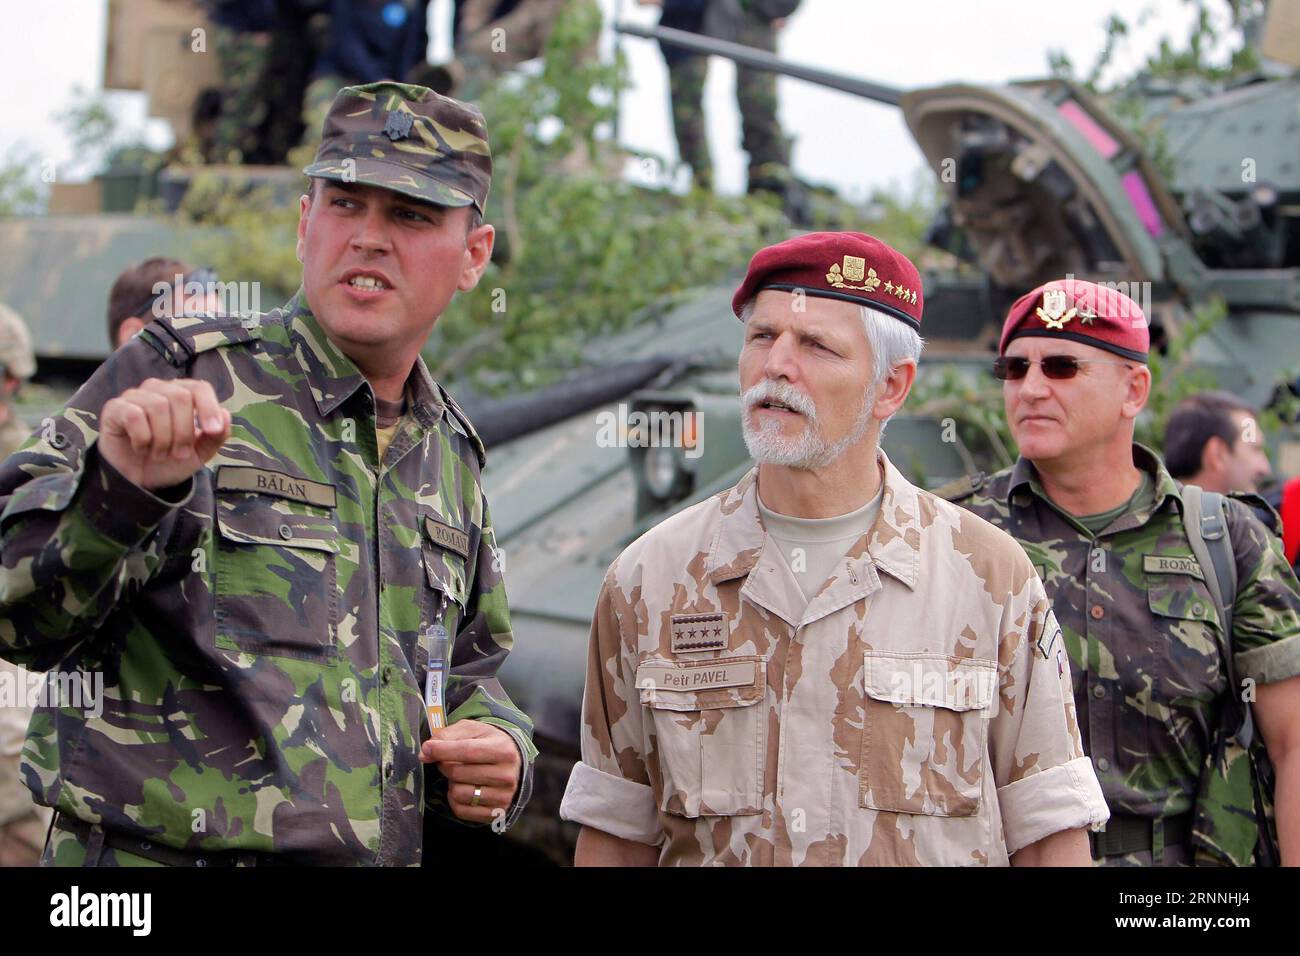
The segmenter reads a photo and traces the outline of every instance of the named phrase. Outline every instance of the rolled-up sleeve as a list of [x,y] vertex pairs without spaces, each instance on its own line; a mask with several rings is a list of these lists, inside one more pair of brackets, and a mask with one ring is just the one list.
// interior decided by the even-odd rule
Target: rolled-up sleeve
[[1100,830],[1110,815],[1090,759],[1084,754],[1077,721],[1064,638],[1040,581],[1034,576],[1030,584],[1030,610],[1011,664],[1001,675],[998,709],[990,725],[990,747],[1004,834],[1008,855],[1060,831],[1085,828]]
[[595,768],[581,760],[573,768],[561,806],[561,818],[595,828],[627,840],[653,845],[661,841],[661,831],[652,791],[649,786]]
[[621,838],[652,845],[662,841],[654,793],[643,754],[643,715],[635,683],[630,648],[623,638],[618,604],[621,598],[612,567],[602,586],[592,624],[584,697],[581,739],[581,758],[572,771],[560,809],[561,818],[607,832]]
[[1276,683],[1300,675],[1300,583],[1285,556],[1279,539],[1241,502],[1231,499],[1226,502],[1229,531],[1238,572],[1238,590],[1234,602],[1232,641],[1236,674],[1238,681],[1251,680],[1258,684]]

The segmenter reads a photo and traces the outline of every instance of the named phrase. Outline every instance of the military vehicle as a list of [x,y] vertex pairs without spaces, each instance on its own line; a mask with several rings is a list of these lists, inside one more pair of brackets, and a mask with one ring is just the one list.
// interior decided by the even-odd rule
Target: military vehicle
[[[1214,90],[1148,82],[1124,92],[1160,115],[1157,152],[1137,141],[1096,98],[1068,80],[1049,79],[982,87],[958,84],[910,92],[789,63],[763,52],[675,31],[622,26],[624,34],[665,41],[898,107],[942,185],[946,201],[926,240],[962,260],[962,269],[926,273],[922,384],[941,375],[986,376],[1005,307],[1029,287],[1068,274],[1115,285],[1143,305],[1161,349],[1188,327],[1194,308],[1217,294],[1226,303],[1228,319],[1192,345],[1193,359],[1223,387],[1266,405],[1280,386],[1294,388],[1300,355],[1300,77],[1280,69]],[[557,386],[500,401],[464,400],[491,451],[485,478],[503,553],[517,644],[501,673],[502,682],[535,720],[541,756],[532,806],[503,842],[478,831],[434,831],[437,840],[477,839],[497,852],[522,844],[558,863],[570,860],[577,827],[558,821],[558,806],[577,748],[590,616],[604,571],[622,548],[660,520],[731,485],[750,467],[741,437],[736,365],[743,329],[729,309],[739,270],[673,308],[589,348],[584,371]],[[88,214],[0,224],[0,297],[18,307],[36,327],[38,358],[49,368],[71,358],[93,363],[107,348],[82,345],[98,335],[104,290],[118,268],[150,252],[188,242],[145,216]],[[910,478],[928,486],[1009,461],[995,437],[952,418],[909,413],[906,407],[885,432],[884,449]],[[1300,443],[1274,449],[1279,472],[1300,474]],[[73,316],[95,316],[94,332],[72,327]],[[1274,54],[1295,67],[1300,49]]]

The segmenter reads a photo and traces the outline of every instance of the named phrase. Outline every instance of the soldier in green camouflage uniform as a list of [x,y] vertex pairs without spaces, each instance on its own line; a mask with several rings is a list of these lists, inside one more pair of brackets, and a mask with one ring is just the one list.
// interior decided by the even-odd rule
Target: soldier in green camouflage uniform
[[[61,865],[419,864],[425,806],[501,830],[519,815],[531,789],[531,725],[494,678],[512,643],[510,619],[488,504],[479,481],[485,452],[470,423],[418,357],[419,348],[455,291],[472,289],[491,255],[492,227],[478,224],[492,169],[480,112],[417,87],[383,83],[341,91],[327,121],[298,231],[304,286],[282,309],[249,320],[186,316],[156,320],[104,363],[52,424],[0,471],[0,653],[34,667],[104,674],[100,715],[68,706],[39,708],[28,736],[23,768],[28,788],[58,813],[44,862]],[[447,727],[430,732],[422,695],[432,634],[448,633]]]
[[[742,148],[749,154],[748,191],[783,192],[789,180],[790,149],[777,118],[776,77],[773,73],[737,66],[736,93],[742,124]],[[703,109],[703,96],[709,58],[664,45],[662,49],[668,68],[672,118],[681,161],[690,167],[697,188],[712,188],[712,162],[708,146]],[[678,13],[673,3],[665,3],[660,25],[704,34],[770,52],[777,50],[773,21],[754,8],[751,0],[707,0],[701,13],[689,9]],[[692,8],[696,4],[675,5]]]
[[[1094,838],[1094,856],[1108,865],[1169,865],[1217,862],[1249,863],[1257,830],[1230,814],[1196,814],[1197,796],[1227,695],[1231,693],[1219,648],[1223,628],[1202,567],[1194,555],[1183,524],[1184,494],[1154,452],[1132,442],[1133,419],[1146,397],[1134,391],[1127,408],[1106,393],[1105,375],[1116,374],[1116,389],[1145,372],[1146,324],[1131,299],[1068,279],[1033,291],[1014,305],[1003,333],[1001,352],[1036,362],[1066,353],[1085,363],[1070,380],[1050,379],[1038,368],[1004,370],[1008,419],[1023,453],[1013,468],[937,490],[1017,538],[1041,574],[1063,632],[1085,751],[1091,756],[1112,814],[1107,830]],[[1258,684],[1254,715],[1278,774],[1277,806],[1282,857],[1295,864],[1300,734],[1300,589],[1276,539],[1244,502],[1230,498],[1225,501],[1227,528],[1237,569],[1231,640],[1237,679]],[[1105,484],[1109,472],[1133,475],[1112,508],[1071,508],[1062,490],[1063,463],[1083,447],[1072,476],[1078,485]],[[1124,364],[1128,359],[1128,373],[1092,366]],[[1248,789],[1237,805],[1254,809]],[[1086,435],[1100,436],[1102,443],[1085,448]]]

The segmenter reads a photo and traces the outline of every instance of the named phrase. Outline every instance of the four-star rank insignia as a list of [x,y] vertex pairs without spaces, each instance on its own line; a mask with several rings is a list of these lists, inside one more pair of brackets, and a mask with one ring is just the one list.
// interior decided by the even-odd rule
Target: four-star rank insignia
[[674,654],[721,650],[727,649],[729,642],[728,630],[724,615],[719,613],[674,615],[671,619],[671,649]]
[[1077,312],[1076,308],[1071,307],[1067,309],[1070,300],[1064,290],[1047,289],[1043,292],[1043,305],[1036,309],[1037,316],[1043,320],[1047,328],[1051,330],[1062,330],[1066,324],[1074,318]]
[[383,131],[391,140],[396,141],[409,136],[414,124],[414,117],[411,113],[395,110],[388,112],[386,123]]
[[[881,286],[882,281],[873,267],[869,267],[864,258],[845,254],[841,263],[835,263],[830,266],[826,275],[827,282],[834,288],[843,288],[875,293]],[[917,292],[889,280],[884,280],[884,291],[893,295],[905,303],[917,304]],[[861,283],[855,285],[849,283]]]

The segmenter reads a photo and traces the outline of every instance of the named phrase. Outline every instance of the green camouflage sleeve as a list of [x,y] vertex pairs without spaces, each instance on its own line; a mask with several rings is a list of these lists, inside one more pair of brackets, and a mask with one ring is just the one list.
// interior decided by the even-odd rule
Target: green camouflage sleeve
[[[483,514],[482,533],[474,550],[474,566],[466,569],[471,583],[462,621],[451,652],[451,670],[447,685],[448,722],[471,719],[498,727],[510,735],[521,752],[522,769],[516,796],[499,830],[513,825],[531,797],[535,759],[538,753],[533,741],[533,726],[529,717],[512,702],[494,675],[514,644],[502,570],[502,558],[496,542],[487,500],[481,491]],[[429,780],[427,805],[434,811],[463,823],[453,815],[447,802],[445,778],[434,769]]]
[[136,339],[102,365],[59,413],[43,422],[35,441],[0,465],[0,656],[35,670],[48,670],[80,642],[90,638],[127,590],[150,580],[164,562],[168,525],[193,491],[193,481],[155,494],[138,487],[97,456],[98,415],[105,401],[151,377],[174,378],[179,373],[141,339]]
[[1233,644],[1238,680],[1251,679],[1259,683],[1272,683],[1300,675],[1300,584],[1285,558],[1281,543],[1243,503],[1229,498],[1225,503],[1228,528],[1237,562],[1238,586],[1233,615]]

